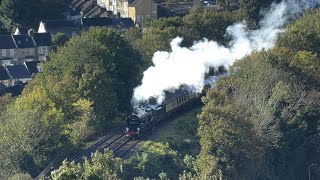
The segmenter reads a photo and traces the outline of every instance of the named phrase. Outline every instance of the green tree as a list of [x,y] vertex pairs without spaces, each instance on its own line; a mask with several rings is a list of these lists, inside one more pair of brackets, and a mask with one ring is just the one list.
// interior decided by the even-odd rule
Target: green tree
[[107,150],[103,153],[97,152],[92,155],[92,161],[86,159],[83,164],[76,164],[72,161],[71,163],[65,160],[63,162],[61,166],[56,170],[51,173],[52,180],[58,180],[77,179],[81,180],[90,179],[103,179],[118,180],[121,175],[122,169],[121,170],[122,165],[122,161],[114,156],[112,152]]
[[2,21],[5,25],[7,29],[13,29],[15,24],[28,27],[37,27],[40,21],[46,19],[58,19],[62,18],[62,13],[61,15],[62,10],[63,0],[28,0],[30,1],[17,0],[13,1],[9,0],[2,0],[1,2],[0,11],[3,18],[7,19],[7,22]]
[[167,177],[174,179],[178,178],[179,172],[182,173],[183,169],[183,163],[179,156],[177,152],[171,149],[168,144],[155,143],[148,140],[142,147],[129,161],[124,169],[126,177],[124,178],[143,176],[143,177],[156,178],[158,177],[161,172],[163,176],[165,172]]
[[64,33],[59,33],[55,34],[52,38],[52,41],[53,45],[57,47],[59,46],[63,46],[70,38]]
[[320,51],[319,43],[320,39],[320,33],[319,29],[320,23],[318,20],[320,17],[320,10],[318,9],[316,10],[307,12],[299,19],[293,23],[289,25],[286,31],[280,37],[278,41],[278,46],[284,47],[288,48],[293,51],[302,51],[300,50],[310,51],[316,53],[319,57]]

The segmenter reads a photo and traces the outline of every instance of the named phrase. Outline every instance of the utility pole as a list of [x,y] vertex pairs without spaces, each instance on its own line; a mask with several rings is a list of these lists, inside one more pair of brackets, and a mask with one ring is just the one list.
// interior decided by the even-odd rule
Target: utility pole
[[309,165],[308,168],[308,174],[309,180],[311,180],[311,175],[310,177],[311,173],[310,175],[310,169],[313,165],[314,166],[318,165],[313,163]]

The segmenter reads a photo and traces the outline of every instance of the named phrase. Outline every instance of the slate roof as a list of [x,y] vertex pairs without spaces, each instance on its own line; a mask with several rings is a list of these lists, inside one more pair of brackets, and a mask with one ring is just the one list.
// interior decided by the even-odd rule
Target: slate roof
[[122,26],[129,27],[133,27],[134,25],[134,23],[132,19],[130,18],[118,18],[114,20],[117,22],[116,23]]
[[22,92],[24,87],[24,83],[23,85],[18,85],[10,86],[5,88],[6,93],[10,93],[13,97],[21,95]]
[[16,65],[14,66],[7,66],[7,69],[12,78],[15,79],[31,78],[31,76],[27,68],[25,67],[27,66],[21,65]]
[[128,0],[128,6],[130,7],[134,7],[135,6],[143,0]]
[[16,44],[18,48],[33,48],[35,47],[34,43],[32,39],[29,35],[14,35],[11,37],[13,37]]
[[63,20],[45,20],[47,21],[42,21],[42,22],[44,25],[46,29],[51,29],[68,28],[76,28],[80,26],[78,25],[73,21]]
[[0,66],[0,80],[9,80],[10,78],[7,72],[8,71],[6,71],[4,66]]
[[22,27],[15,29],[18,30],[21,36],[22,35],[27,35],[28,33],[28,28],[26,27]]
[[134,0],[128,0],[128,4],[130,5]]
[[82,24],[84,27],[91,26],[116,26],[129,27],[134,26],[134,23],[131,18],[112,18],[103,17],[99,18],[83,18],[82,20]]
[[14,40],[11,35],[0,35],[0,49],[12,49],[16,48],[16,46]]
[[35,74],[39,73],[39,71],[37,65],[38,63],[39,65],[40,61],[26,61],[25,63],[28,70],[30,74]]
[[82,24],[84,27],[89,26],[111,26],[112,24],[112,19],[110,18],[83,18],[82,20]]
[[51,46],[52,44],[51,37],[50,33],[34,33],[33,36],[33,38],[37,46]]

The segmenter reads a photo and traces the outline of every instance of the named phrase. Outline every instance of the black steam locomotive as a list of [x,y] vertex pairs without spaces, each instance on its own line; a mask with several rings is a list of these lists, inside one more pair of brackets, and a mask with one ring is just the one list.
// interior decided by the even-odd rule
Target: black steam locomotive
[[199,101],[200,97],[206,93],[214,84],[220,77],[225,75],[218,76],[212,76],[206,79],[204,87],[202,93],[195,93],[190,87],[185,87],[172,93],[168,94],[162,104],[147,105],[138,109],[131,115],[127,118],[127,122],[126,133],[129,138],[137,138],[142,135],[145,131],[153,128],[157,126],[161,121],[169,116],[173,113],[179,110],[188,105]]

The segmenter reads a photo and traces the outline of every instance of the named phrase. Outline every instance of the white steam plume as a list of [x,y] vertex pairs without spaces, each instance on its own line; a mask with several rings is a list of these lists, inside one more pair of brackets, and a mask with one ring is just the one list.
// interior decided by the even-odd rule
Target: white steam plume
[[216,68],[220,66],[224,66],[227,68],[233,64],[235,60],[239,59],[251,53],[252,51],[272,48],[274,46],[279,33],[283,31],[283,27],[288,17],[293,15],[312,5],[310,1],[302,2],[298,3],[294,0],[290,0],[277,4],[273,4],[268,12],[265,14],[265,18],[260,23],[260,29],[252,31],[248,31],[244,22],[235,24],[227,28],[227,34],[233,38],[229,47],[227,47],[220,45],[216,42],[205,39],[199,42],[195,42],[193,46],[188,48],[179,46],[183,38],[177,37],[170,43],[172,51],[170,52],[159,51],[154,54],[153,60],[154,66],[149,67],[144,73],[144,75],[141,86],[135,88],[134,91],[133,103],[134,103],[146,100],[151,97],[156,97],[159,103],[164,99],[164,90],[170,90],[179,88],[180,85],[184,84],[195,87],[197,91],[201,91],[204,83],[204,75],[208,72],[210,67]]

